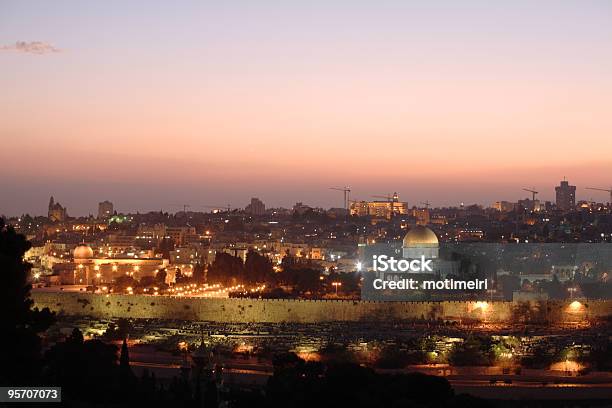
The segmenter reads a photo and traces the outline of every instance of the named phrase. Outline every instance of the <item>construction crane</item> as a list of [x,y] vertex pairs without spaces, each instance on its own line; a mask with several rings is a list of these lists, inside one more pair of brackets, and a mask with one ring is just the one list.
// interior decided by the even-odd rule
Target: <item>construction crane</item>
[[431,204],[427,199],[425,202],[420,202],[420,204],[425,205],[425,208],[428,209]]
[[610,189],[597,188],[589,187],[585,188],[589,190],[601,191],[608,192],[610,195],[610,199],[609,203],[611,203],[612,205],[612,187],[611,185]]
[[350,194],[351,190],[350,187],[347,186],[343,188],[337,187],[330,187],[330,189],[338,191],[342,191],[344,195],[344,208],[348,211],[349,207],[348,209],[350,198]]
[[525,188],[522,189],[522,190],[533,193],[532,194],[532,201],[535,201],[536,199],[536,195],[540,192],[536,191],[535,192],[535,187],[531,189]]

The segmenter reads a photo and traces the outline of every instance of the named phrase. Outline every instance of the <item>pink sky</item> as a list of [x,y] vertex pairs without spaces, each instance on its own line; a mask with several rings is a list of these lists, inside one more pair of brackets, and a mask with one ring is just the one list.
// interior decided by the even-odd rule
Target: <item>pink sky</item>
[[[393,1],[378,7],[362,5],[349,10],[337,5],[242,7],[233,5],[226,8],[188,2],[167,11],[168,5],[123,8],[113,3],[90,10],[78,2],[60,2],[57,8],[25,7],[21,1],[0,6],[0,126],[0,137],[5,154],[1,166],[0,214],[42,213],[51,193],[79,214],[94,212],[96,202],[111,198],[121,211],[167,208],[176,203],[245,205],[251,196],[259,196],[269,205],[292,205],[296,200],[327,207],[341,205],[341,195],[326,189],[333,185],[351,185],[357,198],[397,191],[412,205],[429,199],[435,205],[453,205],[463,201],[489,204],[498,199],[516,200],[527,195],[520,187],[536,186],[543,199],[553,199],[553,186],[565,176],[579,187],[578,198],[606,199],[605,195],[582,190],[589,185],[605,187],[612,184],[612,46],[611,9],[603,2],[585,2],[583,6],[564,4],[553,10],[524,3],[505,7],[466,2],[466,11],[443,1],[436,7],[404,7]],[[10,44],[25,40],[46,42],[54,48],[34,53]]]

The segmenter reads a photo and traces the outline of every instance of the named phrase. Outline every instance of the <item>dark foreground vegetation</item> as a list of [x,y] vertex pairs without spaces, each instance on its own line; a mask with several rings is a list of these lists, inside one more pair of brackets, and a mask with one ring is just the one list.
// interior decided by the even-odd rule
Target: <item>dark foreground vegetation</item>
[[231,395],[232,401],[237,407],[371,407],[483,407],[489,406],[486,402],[466,395],[456,396],[447,380],[443,378],[416,373],[397,375],[375,373],[372,369],[349,363],[333,363],[307,362],[290,353],[277,356],[274,362],[274,375],[269,379],[265,392],[235,393]]

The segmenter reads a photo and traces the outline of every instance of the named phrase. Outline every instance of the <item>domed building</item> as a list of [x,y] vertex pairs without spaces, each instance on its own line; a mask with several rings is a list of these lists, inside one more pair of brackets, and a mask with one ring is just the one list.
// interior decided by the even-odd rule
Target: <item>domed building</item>
[[[423,225],[413,225],[401,240],[396,240],[384,242],[359,243],[360,260],[366,271],[362,288],[362,300],[375,300],[418,301],[437,299],[441,300],[445,297],[435,292],[414,288],[407,290],[380,289],[373,284],[376,280],[401,282],[407,279],[419,282],[430,280],[445,279],[448,275],[457,276],[458,268],[458,262],[448,258],[449,252],[448,244],[442,243],[442,249],[438,238],[433,230]],[[414,261],[421,261],[417,266],[417,270],[386,267],[379,261],[383,255],[389,259],[394,258],[397,262],[398,267],[402,262],[405,266],[407,260],[410,265]],[[418,267],[427,264],[427,269]]]
[[155,257],[151,253],[144,251],[133,256],[113,256],[109,253],[104,253],[93,250],[89,245],[83,243],[76,246],[72,253],[73,257],[73,261],[65,264],[58,272],[61,284],[68,285],[97,285],[110,283],[121,276],[130,276],[137,280],[146,276],[154,276],[159,270],[167,268],[169,264],[169,260]]
[[94,257],[94,253],[91,247],[85,244],[78,244],[80,245],[76,246],[73,252],[73,257],[75,260],[80,259],[90,259]]
[[439,242],[435,233],[430,229],[421,225],[417,225],[410,229],[403,239],[402,250],[402,257],[408,259],[417,259],[423,256],[429,259],[437,259],[439,256]]

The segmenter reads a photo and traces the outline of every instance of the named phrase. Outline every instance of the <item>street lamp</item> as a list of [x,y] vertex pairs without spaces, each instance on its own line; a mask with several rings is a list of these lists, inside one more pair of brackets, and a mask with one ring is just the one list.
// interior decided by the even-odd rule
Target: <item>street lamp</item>
[[332,284],[335,288],[335,293],[337,297],[338,294],[338,287],[342,285],[342,283],[340,282],[332,282]]

